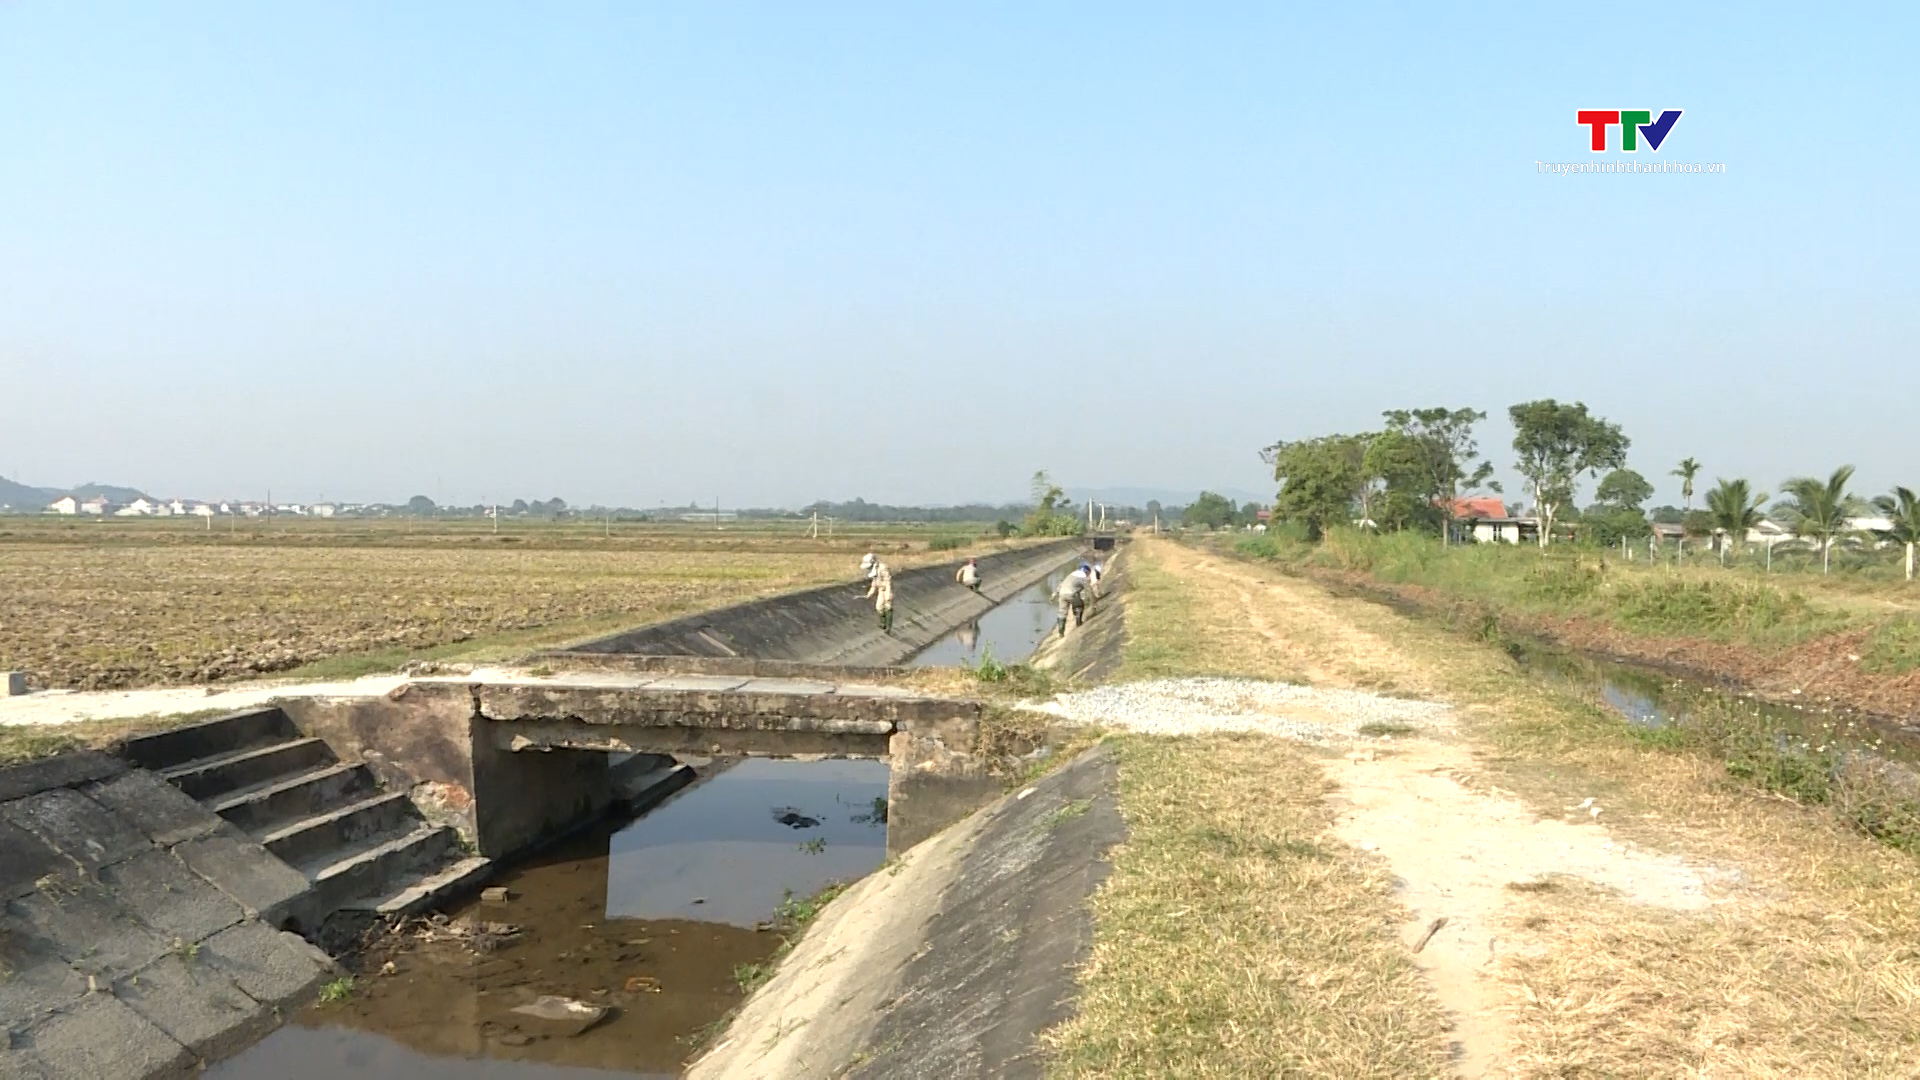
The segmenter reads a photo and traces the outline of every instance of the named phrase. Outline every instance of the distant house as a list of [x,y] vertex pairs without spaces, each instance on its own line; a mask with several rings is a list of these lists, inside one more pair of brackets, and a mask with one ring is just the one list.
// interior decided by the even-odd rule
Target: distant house
[[1769,519],[1762,518],[1757,524],[1747,530],[1745,538],[1746,543],[1768,546],[1791,540],[1795,537],[1792,531]]
[[314,516],[325,518],[329,518],[335,515],[337,509],[333,504],[314,504],[309,508],[309,512]]
[[142,497],[113,512],[115,516],[152,516],[155,512],[155,504]]
[[97,496],[79,503],[79,513],[104,516],[110,510],[110,503],[105,497]]
[[187,505],[182,500],[174,499],[166,505],[167,512],[172,515],[178,515],[183,516],[189,513]]
[[79,502],[71,494],[56,500],[47,507],[47,512],[62,515],[76,515],[79,511]]
[[1539,540],[1539,524],[1537,519],[1511,516],[1500,499],[1488,495],[1456,499],[1453,504],[1453,517],[1459,534],[1480,543],[1502,542],[1515,544]]
[[205,503],[198,503],[193,506],[190,512],[192,515],[210,518],[214,516],[216,512],[214,507]]

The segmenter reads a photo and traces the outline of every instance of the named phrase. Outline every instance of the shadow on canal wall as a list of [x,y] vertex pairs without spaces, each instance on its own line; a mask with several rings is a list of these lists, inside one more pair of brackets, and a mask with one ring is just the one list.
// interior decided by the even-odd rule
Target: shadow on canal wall
[[1029,1077],[1045,1072],[1037,1036],[1071,1015],[1076,974],[1091,950],[1093,927],[1087,900],[1108,874],[1107,851],[1127,836],[1117,799],[1117,763],[1110,749],[1097,747],[1021,791],[1003,797],[855,886],[829,906],[768,983],[749,1000],[716,1045],[689,1069],[691,1078]]

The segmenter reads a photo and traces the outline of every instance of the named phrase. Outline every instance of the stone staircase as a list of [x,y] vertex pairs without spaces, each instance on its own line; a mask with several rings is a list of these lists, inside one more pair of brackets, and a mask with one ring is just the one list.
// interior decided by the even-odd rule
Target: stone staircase
[[426,822],[404,792],[385,791],[365,764],[341,762],[324,741],[303,736],[280,708],[265,708],[128,740],[122,753],[135,764],[156,773],[308,877],[313,894],[302,907],[304,930],[312,934],[329,915],[343,911],[395,915],[416,913],[485,878],[491,861],[463,852],[455,829]]

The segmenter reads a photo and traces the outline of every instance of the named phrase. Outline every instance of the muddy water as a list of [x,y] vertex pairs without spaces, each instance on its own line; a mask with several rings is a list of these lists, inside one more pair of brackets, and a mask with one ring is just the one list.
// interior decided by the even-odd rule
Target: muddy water
[[1705,683],[1615,661],[1530,646],[1509,648],[1524,667],[1544,678],[1597,694],[1600,700],[1630,723],[1643,728],[1657,729],[1685,723],[1702,709],[1733,710],[1776,732],[1824,744],[1836,744],[1912,765],[1920,762],[1920,732],[1879,717],[1864,716],[1827,703],[1778,704],[1731,692]]
[[1063,570],[1049,575],[1045,582],[1036,584],[990,610],[978,619],[930,645],[908,662],[910,666],[954,666],[977,663],[988,649],[996,660],[1012,663],[1027,659],[1055,627],[1057,607],[1051,595],[1064,574]]
[[[385,939],[357,960],[353,994],[347,1001],[305,1009],[267,1040],[208,1072],[223,1080],[298,1080],[320,1078],[557,1080],[676,1076],[701,1034],[742,1000],[735,969],[771,960],[782,938],[769,927],[786,895],[807,896],[833,881],[861,877],[884,860],[887,767],[881,762],[746,760],[698,782],[635,823],[598,827],[495,878],[511,896],[506,903],[464,902],[404,933]],[[606,1018],[584,1031],[512,1011],[547,994],[609,1008]]]

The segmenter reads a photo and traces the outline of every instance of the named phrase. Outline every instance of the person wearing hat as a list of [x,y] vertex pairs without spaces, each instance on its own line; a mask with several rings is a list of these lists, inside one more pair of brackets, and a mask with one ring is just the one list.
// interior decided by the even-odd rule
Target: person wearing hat
[[976,560],[970,557],[957,571],[955,580],[967,588],[978,593],[980,589],[981,579]]
[[869,581],[869,587],[864,597],[874,600],[880,628],[883,633],[890,633],[893,619],[893,595],[890,570],[870,551],[862,558],[861,565]]
[[1070,616],[1076,628],[1083,623],[1086,604],[1091,589],[1090,568],[1084,563],[1065,577],[1054,592],[1059,605],[1056,631],[1059,636],[1064,637]]

